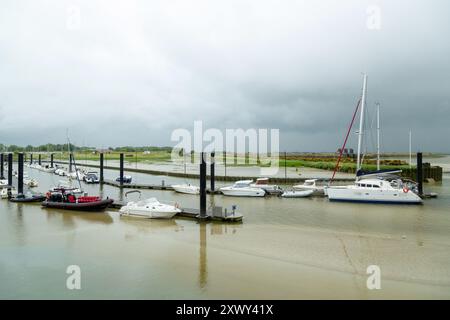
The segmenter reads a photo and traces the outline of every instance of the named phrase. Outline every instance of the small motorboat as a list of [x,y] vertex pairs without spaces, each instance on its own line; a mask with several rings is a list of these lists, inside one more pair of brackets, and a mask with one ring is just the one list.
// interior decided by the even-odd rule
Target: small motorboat
[[[0,191],[0,197],[3,199],[7,199],[8,197],[8,189],[6,188],[2,188]],[[12,188],[11,191],[11,196],[13,197],[18,195],[18,193],[16,189]]]
[[103,199],[97,196],[81,196],[77,197],[72,193],[67,193],[64,191],[62,192],[51,192],[47,193],[46,200],[42,202],[42,206],[47,208],[51,208],[67,210],[86,211],[101,211],[105,209],[112,204],[114,200],[109,198]]
[[[132,177],[128,175],[124,175],[123,178],[123,183],[127,183],[128,184],[132,182]],[[116,177],[116,182],[119,182],[120,184],[120,180],[121,180],[119,176],[117,179]]]
[[253,180],[243,180],[239,181],[236,181],[234,185],[220,188],[220,190],[224,196],[230,196],[253,197],[263,197],[266,195],[266,191],[264,189],[260,188],[253,187],[249,186],[253,183]]
[[84,177],[84,181],[89,184],[95,184],[100,182],[100,180],[97,174],[97,172],[87,172],[87,173]]
[[145,218],[150,218],[169,219],[182,211],[176,206],[161,203],[155,198],[150,198],[148,199],[142,200],[135,202],[129,202],[119,210],[121,216],[133,216]]
[[191,184],[180,184],[178,185],[172,185],[172,187],[176,193],[177,192],[187,194],[192,194],[196,195],[200,193],[200,188]]
[[54,174],[61,176],[66,176],[67,174],[67,172],[63,169],[61,168],[57,168],[54,172]]
[[37,187],[38,185],[38,183],[36,179],[30,178],[32,179],[28,178],[24,178],[23,181],[24,184],[31,188],[33,187]]
[[295,190],[291,191],[286,191],[282,193],[281,197],[286,198],[303,198],[311,196],[314,192],[314,190],[301,190],[303,191],[298,190]]
[[34,194],[28,193],[24,195],[18,195],[10,199],[11,202],[20,203],[43,202],[42,201],[46,200],[46,196],[41,194]]
[[312,190],[316,193],[324,193],[324,187],[322,186],[317,186],[316,183],[317,179],[308,179],[310,180],[305,180],[303,184],[293,186],[294,190]]
[[266,191],[266,193],[273,194],[280,194],[282,193],[282,189],[277,185],[270,185],[269,182],[269,178],[258,178],[255,183],[250,184],[251,187],[260,188]]
[[57,169],[48,165],[46,165],[40,168],[40,170],[44,172],[50,173],[54,173],[56,170]]

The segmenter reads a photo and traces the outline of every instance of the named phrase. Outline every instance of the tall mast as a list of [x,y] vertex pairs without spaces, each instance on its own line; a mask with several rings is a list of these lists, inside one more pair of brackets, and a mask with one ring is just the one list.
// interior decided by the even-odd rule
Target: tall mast
[[360,122],[358,134],[358,139],[357,160],[357,171],[361,169],[361,149],[363,134],[364,117],[364,113],[366,101],[366,92],[367,80],[367,76],[368,75],[364,74],[363,83],[362,97],[361,101],[361,105]]
[[381,104],[377,103],[377,170],[380,170],[380,105]]

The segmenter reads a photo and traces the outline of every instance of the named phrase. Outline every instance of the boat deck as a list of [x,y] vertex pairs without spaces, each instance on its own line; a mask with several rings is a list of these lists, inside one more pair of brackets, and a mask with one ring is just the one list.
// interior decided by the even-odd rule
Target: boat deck
[[[200,210],[196,208],[179,208],[183,211],[175,216],[177,217],[188,218],[192,219],[203,220],[207,220],[227,222],[241,222],[243,219],[243,215],[239,213],[232,214],[225,211],[220,207],[216,207],[212,210],[207,210],[207,216],[204,218],[200,217]],[[119,201],[114,201],[115,202],[108,207],[118,209],[125,205],[125,202]]]

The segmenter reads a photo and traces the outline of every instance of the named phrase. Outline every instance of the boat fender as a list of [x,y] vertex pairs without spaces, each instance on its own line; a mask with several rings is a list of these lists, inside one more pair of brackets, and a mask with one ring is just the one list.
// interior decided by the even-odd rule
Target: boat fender
[[51,196],[51,192],[47,192],[46,195],[47,200],[49,200]]
[[408,193],[409,191],[410,190],[406,187],[403,187],[403,191],[404,193]]

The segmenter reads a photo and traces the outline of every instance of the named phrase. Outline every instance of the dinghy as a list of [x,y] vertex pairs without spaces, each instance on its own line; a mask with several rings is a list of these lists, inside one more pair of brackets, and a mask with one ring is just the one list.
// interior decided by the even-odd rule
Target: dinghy
[[28,193],[25,195],[18,195],[10,199],[11,202],[20,203],[43,202],[46,198],[46,196],[41,194],[34,194]]

